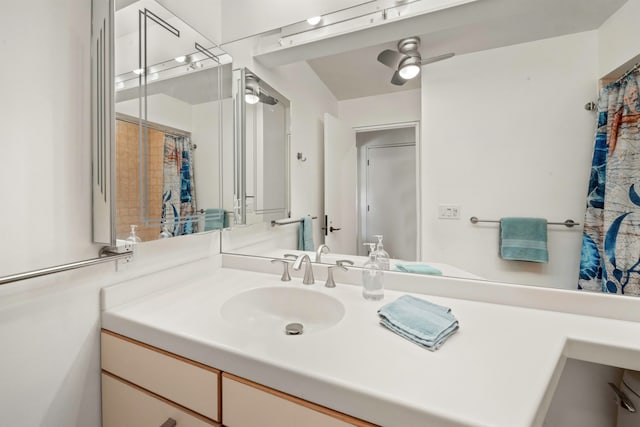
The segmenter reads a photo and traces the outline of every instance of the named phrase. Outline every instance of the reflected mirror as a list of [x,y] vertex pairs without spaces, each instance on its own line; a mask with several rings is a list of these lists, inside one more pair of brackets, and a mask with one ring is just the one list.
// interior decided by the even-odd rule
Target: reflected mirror
[[[448,276],[573,289],[577,286],[596,114],[582,107],[597,98],[599,81],[606,77],[617,78],[632,65],[597,54],[599,43],[607,43],[603,24],[625,4],[623,0],[603,2],[589,0],[548,16],[553,2],[525,2],[512,9],[499,8],[506,3],[468,2],[463,5],[431,7],[426,1],[374,2],[323,16],[317,27],[303,21],[240,41],[223,44],[223,48],[284,92],[296,108],[291,120],[291,219],[299,219],[308,214],[319,218],[313,222],[314,247],[326,242],[332,250],[322,256],[323,263],[346,257],[361,265],[364,255],[362,243],[377,241],[376,235],[383,234],[384,249],[400,264],[425,264]],[[496,222],[502,217],[534,217],[547,219],[546,235],[549,261],[545,263],[506,260],[500,257],[500,228]],[[245,228],[241,240],[229,232],[222,251],[276,257],[296,249],[299,223],[270,227],[265,222],[251,237]],[[396,72],[377,57],[386,50],[401,52],[403,39],[419,35],[421,58],[445,57],[449,59],[422,65],[419,75],[400,86],[391,82]],[[369,216],[377,210],[385,210],[381,221]],[[568,218],[578,224],[570,228],[563,224]],[[395,183],[396,176],[406,178],[406,182]]]
[[266,222],[289,216],[290,208],[289,183],[289,143],[290,101],[256,74],[247,68],[233,70],[233,80],[235,99],[235,123],[236,127],[234,144],[235,160],[234,198],[233,205],[235,225],[247,225]]
[[223,105],[231,100],[231,57],[168,10],[152,0],[141,0],[116,9],[114,31],[116,175],[115,222],[117,240],[134,239],[144,241],[223,229],[226,219],[221,200],[222,176],[220,165],[223,134]]

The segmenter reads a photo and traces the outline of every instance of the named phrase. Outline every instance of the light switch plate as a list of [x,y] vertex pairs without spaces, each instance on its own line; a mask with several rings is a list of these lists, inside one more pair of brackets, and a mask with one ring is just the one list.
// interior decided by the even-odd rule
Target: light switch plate
[[458,205],[439,205],[439,209],[438,216],[439,219],[453,219],[460,220],[461,207]]

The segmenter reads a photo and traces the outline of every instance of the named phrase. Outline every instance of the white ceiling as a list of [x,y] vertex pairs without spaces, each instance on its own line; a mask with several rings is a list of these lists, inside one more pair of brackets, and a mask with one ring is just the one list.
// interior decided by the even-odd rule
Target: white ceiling
[[[345,35],[322,46],[307,46],[298,59],[306,59],[313,69],[336,97],[340,100],[420,88],[420,78],[415,79],[400,87],[392,85],[389,81],[394,71],[376,61],[377,54],[384,49],[396,49],[397,39],[418,34],[422,40],[421,54],[423,58],[454,51],[457,55],[573,33],[597,29],[603,22],[623,5],[628,0],[482,0],[474,3],[411,19],[395,24],[393,31],[371,31],[370,37],[351,35],[352,44]],[[356,45],[356,50],[346,51],[345,47]],[[313,52],[323,56],[315,57]]]

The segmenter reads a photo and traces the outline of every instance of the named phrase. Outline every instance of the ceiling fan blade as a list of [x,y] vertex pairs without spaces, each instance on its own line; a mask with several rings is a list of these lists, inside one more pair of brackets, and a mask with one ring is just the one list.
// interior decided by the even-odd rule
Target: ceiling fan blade
[[421,61],[421,65],[425,65],[443,60],[448,59],[456,55],[454,54],[456,53],[448,53],[441,55],[432,57],[424,59]]
[[408,81],[403,78],[400,75],[398,71],[396,71],[393,75],[392,80],[391,78],[391,83],[395,85],[400,86],[404,85],[404,84]]
[[274,105],[278,103],[277,99],[269,95],[262,93],[260,93],[259,96],[259,101],[268,105]]
[[407,56],[403,54],[393,50],[386,49],[378,55],[377,60],[383,64],[393,69],[397,69],[401,61],[407,57]]

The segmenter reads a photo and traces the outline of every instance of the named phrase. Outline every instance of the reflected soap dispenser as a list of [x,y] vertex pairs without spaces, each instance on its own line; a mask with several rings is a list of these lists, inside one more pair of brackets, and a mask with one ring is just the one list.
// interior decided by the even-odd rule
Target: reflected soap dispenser
[[362,276],[362,281],[363,289],[362,291],[363,297],[367,300],[377,301],[382,299],[384,295],[383,276],[382,270],[376,258],[376,243],[363,243],[369,246],[369,260],[363,265]]
[[378,239],[378,243],[375,251],[376,255],[376,259],[379,265],[382,270],[390,270],[390,259],[389,255],[383,248],[383,235],[373,235]]
[[142,239],[136,234],[136,231],[137,225],[133,224],[131,225],[130,226],[130,233],[126,240],[127,244],[134,244],[141,243]]

